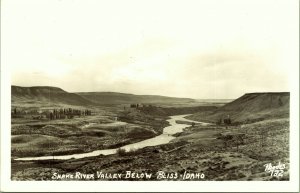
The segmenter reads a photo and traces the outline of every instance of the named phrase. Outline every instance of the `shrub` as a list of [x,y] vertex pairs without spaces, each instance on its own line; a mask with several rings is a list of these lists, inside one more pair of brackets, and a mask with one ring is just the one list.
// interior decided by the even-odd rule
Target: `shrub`
[[118,148],[117,150],[117,154],[120,156],[125,156],[126,154],[126,150],[121,148]]
[[124,150],[126,149],[118,148],[117,150],[117,154],[120,156],[129,156],[138,155],[140,152],[135,149],[131,149],[128,151]]

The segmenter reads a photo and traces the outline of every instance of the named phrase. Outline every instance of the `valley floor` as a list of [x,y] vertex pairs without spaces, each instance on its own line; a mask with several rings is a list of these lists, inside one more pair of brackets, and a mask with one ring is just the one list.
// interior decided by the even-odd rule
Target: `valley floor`
[[[197,125],[186,128],[183,133],[175,134],[176,138],[168,144],[126,152],[119,151],[118,154],[77,159],[64,160],[18,161],[12,160],[12,180],[71,180],[73,179],[57,178],[53,179],[53,174],[74,174],[78,172],[85,174],[94,174],[98,172],[114,174],[120,173],[123,177],[117,180],[185,180],[180,177],[188,173],[193,174],[204,174],[201,179],[196,178],[188,180],[289,180],[289,118],[273,119],[247,124],[235,126]],[[143,121],[139,117],[130,123],[126,123],[127,127],[123,128],[123,123],[113,124],[107,118],[91,117],[90,120],[82,119],[73,120],[71,125],[59,123],[52,124],[51,129],[44,129],[49,126],[38,127],[43,129],[32,129],[30,134],[22,132],[29,129],[21,129],[16,125],[12,129],[12,157],[33,156],[40,154],[46,155],[54,152],[61,153],[70,152],[71,148],[88,150],[91,146],[95,145],[95,135],[103,140],[93,148],[108,147],[121,143],[112,140],[116,140],[118,136],[126,136],[121,140],[128,140],[132,143],[132,139],[141,140],[145,137],[149,138],[147,131],[151,132],[155,137],[166,124],[164,117],[149,117]],[[281,176],[271,176],[271,173],[264,171],[270,162],[274,167],[280,163],[285,165]],[[127,171],[138,173],[149,173],[154,174],[148,179],[140,178],[125,178]],[[92,132],[83,137],[74,135],[79,128],[90,122],[96,123],[86,130],[80,128],[80,132]],[[51,144],[59,138],[59,134],[64,134],[66,139],[52,147],[51,151],[45,150],[40,152],[41,148],[47,149],[47,144]],[[103,133],[107,136],[111,138],[111,143],[105,141],[99,132]],[[166,178],[158,179],[160,170],[164,172]],[[95,178],[90,180],[115,180],[113,179]],[[179,177],[174,179],[175,174]],[[43,133],[45,131],[54,133]]]
[[98,112],[96,115],[76,117],[72,119],[59,119],[50,121],[46,119],[38,120],[33,120],[29,118],[22,118],[12,119],[12,127],[11,131],[12,137],[11,141],[12,143],[11,152],[12,158],[24,157],[49,156],[71,154],[89,152],[100,149],[117,148],[132,143],[144,140],[158,135],[162,132],[162,128],[168,125],[166,121],[167,117],[150,117],[142,116],[134,121],[127,120],[127,122],[118,119],[118,112],[111,109],[104,112]]

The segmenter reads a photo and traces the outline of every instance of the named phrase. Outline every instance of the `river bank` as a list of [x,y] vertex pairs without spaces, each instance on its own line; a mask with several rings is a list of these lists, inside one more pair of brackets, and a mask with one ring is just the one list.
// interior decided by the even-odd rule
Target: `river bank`
[[[221,126],[205,125],[198,125],[187,127],[181,133],[177,133],[175,138],[168,143],[156,146],[145,147],[137,150],[104,156],[102,155],[78,159],[58,160],[12,161],[12,180],[73,180],[71,179],[51,179],[54,173],[60,174],[73,173],[79,172],[84,174],[88,174],[100,172],[107,173],[121,173],[125,175],[127,171],[138,173],[146,172],[153,173],[152,178],[148,179],[103,179],[99,178],[93,180],[157,180],[157,172],[162,171],[166,173],[182,175],[186,172],[191,173],[201,173],[205,174],[205,179],[185,179],[188,180],[281,180],[289,180],[289,141],[285,140],[289,133],[289,119],[278,119],[265,121],[244,125],[241,127],[230,127],[226,128]],[[269,173],[265,172],[265,165],[270,163],[274,165],[278,164],[279,162],[286,165],[282,177],[272,177]],[[227,139],[220,136],[238,136],[241,132],[245,132],[245,137],[242,143],[237,147],[236,143],[225,143]],[[265,141],[266,145],[262,147],[258,130],[271,128],[268,134],[273,137],[267,137]],[[158,179],[161,180],[182,180],[182,177],[177,179]],[[278,148],[277,144],[281,144],[281,148]]]
[[101,149],[111,149],[118,148],[127,144],[134,143],[160,135],[162,132],[162,128],[168,126],[167,117],[158,116],[152,117],[151,121],[147,115],[140,113],[140,120],[136,123],[129,123],[119,120],[115,120],[119,113],[115,111],[106,111],[104,112],[100,112],[95,115],[87,117],[76,117],[72,119],[53,120],[49,121],[41,120],[36,120],[32,122],[28,119],[12,120],[11,139],[12,144],[11,153],[12,158],[50,156],[56,156],[70,154],[86,153]]
[[[289,180],[289,119],[273,119],[238,125],[227,126],[207,124],[193,124],[188,120],[179,117],[171,123],[166,116],[155,116],[146,114],[139,109],[132,109],[124,111],[120,108],[120,113],[101,114],[93,117],[70,120],[63,122],[55,122],[47,126],[43,123],[35,123],[23,128],[12,127],[12,150],[20,145],[25,145],[26,150],[31,151],[23,154],[12,152],[12,180],[73,180],[71,179],[52,179],[53,173],[62,174],[74,173],[89,174],[100,172],[116,174],[121,173],[125,175],[127,170],[136,173],[153,173],[152,177],[148,179],[125,178],[119,179],[107,179],[99,178],[91,180],[157,180],[157,172],[162,171],[170,174],[184,175],[185,173],[204,174],[206,178],[198,179],[184,179],[188,180]],[[53,159],[53,153],[58,149],[56,153],[73,154],[83,154],[97,150],[118,149],[114,154],[100,155],[61,160]],[[264,164],[270,164],[275,165],[279,163],[285,164],[284,172],[282,177],[275,177],[266,172]],[[53,136],[55,141],[60,138],[64,139],[62,144],[51,146],[52,142],[40,140],[42,135]],[[52,159],[20,161],[13,158],[28,157],[39,157],[42,156],[51,156]],[[162,134],[172,124],[181,125],[180,132]],[[156,146],[139,145],[140,149],[128,145],[135,144],[152,139],[157,139],[158,145],[152,141],[151,144]],[[33,137],[31,142],[18,139],[18,135]],[[163,135],[166,140],[164,144],[159,144],[163,140],[158,137]],[[127,151],[119,151],[121,147],[127,146]],[[182,178],[170,179],[162,179],[158,180],[183,180]],[[68,151],[75,147],[77,152]],[[67,147],[65,152],[60,150]],[[42,155],[35,155],[41,151]],[[117,115],[119,120],[114,120]]]
[[[60,174],[73,173],[79,172],[85,174],[97,173],[97,171],[105,173],[122,173],[125,175],[127,171],[138,173],[148,172],[153,174],[151,179],[136,179],[130,178],[121,180],[157,180],[157,172],[162,171],[166,173],[182,175],[187,172],[190,173],[201,173],[205,174],[205,179],[185,179],[188,180],[257,180],[289,180],[289,150],[288,146],[289,122],[286,118],[278,120],[271,120],[244,125],[242,128],[234,126],[226,128],[221,126],[205,125],[198,124],[193,127],[186,127],[181,133],[177,133],[175,138],[168,143],[156,146],[145,147],[137,150],[104,156],[102,155],[78,159],[58,160],[12,161],[12,180],[73,180],[71,179],[51,179],[54,173]],[[280,163],[285,164],[283,176],[279,178],[270,176],[270,173],[265,172],[265,165],[270,163],[274,165]],[[237,147],[236,143],[230,143],[226,145],[226,139],[219,136],[231,135],[232,136],[239,135],[242,131],[246,134],[243,142]],[[258,131],[266,128],[271,128],[269,132],[270,137],[265,140],[266,145],[262,147]],[[93,180],[119,180],[121,179],[104,179],[101,178]],[[177,179],[158,179],[161,180],[182,180],[182,177]]]
[[[187,124],[178,124],[177,122],[179,121],[192,122],[188,120],[183,117],[189,116],[187,115],[189,114],[185,115],[181,115],[171,116],[169,117],[171,118],[166,121],[169,123],[169,126],[165,127],[162,134],[152,138],[148,139],[135,143],[130,144],[120,147],[120,149],[123,149],[128,152],[129,151],[133,151],[146,147],[151,146],[155,146],[168,143],[176,137],[172,136],[173,135],[182,132],[184,128],[191,126]],[[72,159],[76,159],[101,155],[109,155],[117,153],[117,152],[119,148],[116,148],[112,149],[96,150],[91,152],[79,154],[66,155],[54,156],[28,157],[22,158],[16,158],[15,160],[25,161],[38,160],[52,160],[56,159],[63,160]],[[87,129],[97,123],[89,123],[84,125],[80,128]],[[112,124],[115,125],[122,125],[127,124],[123,122],[119,122],[117,123]],[[207,123],[197,122],[195,123],[200,124],[205,124]]]

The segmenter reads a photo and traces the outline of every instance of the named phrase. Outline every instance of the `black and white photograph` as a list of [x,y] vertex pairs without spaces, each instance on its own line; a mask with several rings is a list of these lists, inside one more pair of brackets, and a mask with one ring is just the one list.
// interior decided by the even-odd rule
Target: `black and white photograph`
[[[299,1],[291,0],[186,0],[139,0],[2,0],[1,5],[1,169],[2,191],[41,191],[39,183],[48,185],[51,191],[73,190],[79,183],[83,185],[76,190],[87,191],[83,187],[94,187],[93,191],[168,191],[282,191],[299,191]],[[221,185],[221,181],[233,182],[237,185]],[[272,181],[272,187],[265,181]]]

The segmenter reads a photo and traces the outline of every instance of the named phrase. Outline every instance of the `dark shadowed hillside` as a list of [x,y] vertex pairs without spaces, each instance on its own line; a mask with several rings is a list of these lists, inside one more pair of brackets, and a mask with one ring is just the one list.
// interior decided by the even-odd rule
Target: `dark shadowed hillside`
[[273,92],[271,93],[250,93],[246,94],[239,98],[221,107],[216,110],[209,113],[198,113],[192,116],[193,119],[205,121],[216,122],[221,119],[227,118],[229,116],[233,122],[246,122],[266,119],[275,118],[284,118],[289,117],[289,113],[290,93],[288,92]]
[[94,104],[90,101],[78,95],[73,93],[69,93],[65,91],[60,88],[54,87],[44,86],[28,87],[12,86],[11,89],[11,97],[12,103],[32,103],[57,104],[82,105],[90,105]]
[[75,93],[95,103],[100,104],[121,104],[142,103],[154,104],[167,103],[191,103],[196,101],[194,99],[184,98],[179,98],[162,96],[154,95],[137,95],[121,93],[109,92],[78,92],[80,93]]

